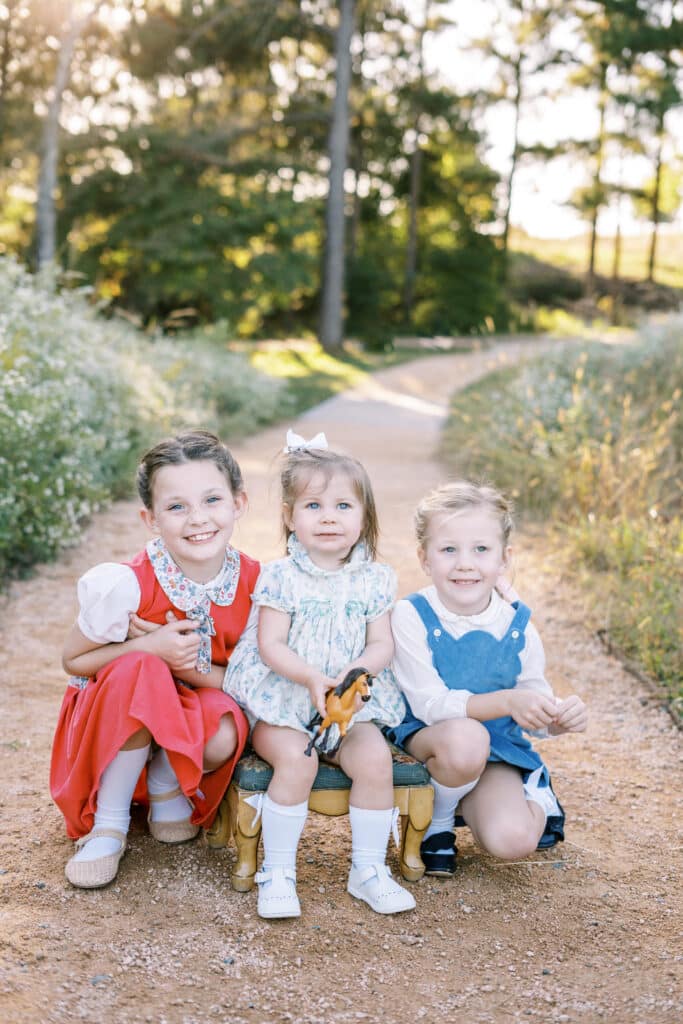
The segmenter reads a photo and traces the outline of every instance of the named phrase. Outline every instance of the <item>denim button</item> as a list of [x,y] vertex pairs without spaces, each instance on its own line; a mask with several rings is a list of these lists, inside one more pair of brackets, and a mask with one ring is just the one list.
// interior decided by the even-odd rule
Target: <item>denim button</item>
[[513,630],[511,634],[512,638],[517,639],[519,636],[520,635],[518,630]]
[[436,637],[440,637],[442,632],[440,629],[436,628],[435,630],[434,628],[433,635]]

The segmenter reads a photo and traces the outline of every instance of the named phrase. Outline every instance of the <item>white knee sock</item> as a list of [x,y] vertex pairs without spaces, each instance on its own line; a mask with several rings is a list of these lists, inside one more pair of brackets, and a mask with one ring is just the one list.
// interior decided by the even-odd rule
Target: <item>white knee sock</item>
[[426,831],[424,840],[434,834],[442,832],[452,832],[454,828],[454,821],[455,811],[460,800],[475,787],[478,779],[457,787],[446,787],[432,778],[431,783],[434,790],[434,808],[431,822]]
[[[177,777],[169,761],[166,750],[162,748],[157,751],[149,765],[147,776],[147,787],[150,795],[158,795],[170,792],[177,788],[179,784]],[[151,810],[151,817],[153,821],[181,821],[188,818],[192,813],[193,807],[181,792],[177,797],[169,800],[150,804]]]
[[387,845],[394,818],[394,811],[393,807],[385,809],[367,809],[350,806],[349,813],[352,835],[352,861],[353,867],[358,869],[376,864],[384,864],[386,860]]
[[263,870],[267,871],[275,867],[283,867],[296,868],[296,854],[300,838],[308,814],[308,801],[289,806],[276,803],[265,793],[262,805],[262,834],[264,850]]
[[[127,834],[130,822],[130,806],[137,782],[149,754],[149,745],[131,750],[120,750],[102,774],[99,788],[93,829],[115,829]],[[74,858],[79,861],[88,861],[119,852],[121,845],[119,840],[105,835],[93,839],[78,851]]]

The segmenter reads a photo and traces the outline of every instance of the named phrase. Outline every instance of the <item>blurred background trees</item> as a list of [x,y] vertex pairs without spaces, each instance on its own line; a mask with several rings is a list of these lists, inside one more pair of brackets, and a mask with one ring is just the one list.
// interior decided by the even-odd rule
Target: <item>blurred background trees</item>
[[[509,281],[510,228],[516,217],[515,173],[521,164],[537,166],[539,178],[559,155],[573,154],[586,175],[574,201],[590,232],[584,263],[586,291],[596,292],[596,247],[601,211],[630,202],[651,229],[646,277],[657,282],[660,229],[680,204],[680,142],[673,123],[681,102],[682,5],[666,0],[485,0],[497,15],[482,34],[466,39],[458,32],[460,3],[425,0],[1,0],[0,16],[0,253],[15,254],[34,269],[51,267],[65,280],[88,285],[104,307],[121,310],[143,326],[181,327],[220,321],[234,338],[316,333],[332,348],[349,334],[381,347],[398,334],[473,334],[515,326],[514,290]],[[554,97],[588,90],[599,113],[596,133],[573,139],[556,126],[552,145],[528,127],[544,102],[551,112]],[[507,170],[503,175],[491,166],[484,114],[494,104],[510,108],[515,122]],[[466,50],[498,65],[497,85],[483,89],[478,75],[468,88],[456,87],[450,72]],[[443,34],[457,42],[438,72],[425,57]],[[623,168],[638,160],[644,170],[637,185],[608,173],[617,155]],[[349,69],[340,96],[338,68]],[[613,279],[622,274],[616,252]]]

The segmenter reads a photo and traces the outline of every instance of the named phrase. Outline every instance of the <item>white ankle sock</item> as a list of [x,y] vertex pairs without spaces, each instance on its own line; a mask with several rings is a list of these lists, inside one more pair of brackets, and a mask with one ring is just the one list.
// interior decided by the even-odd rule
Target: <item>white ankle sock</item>
[[358,869],[375,864],[384,864],[386,860],[387,845],[393,821],[394,813],[393,807],[385,809],[368,809],[350,806],[349,813],[352,835],[352,861],[353,867]]
[[[132,750],[120,750],[102,774],[99,787],[93,829],[115,829],[127,834],[130,822],[130,806],[139,776],[146,762],[150,749],[149,745]],[[88,861],[119,852],[121,848],[121,841],[108,836],[100,836],[91,840],[75,854],[76,861]]]
[[276,867],[296,868],[296,854],[300,838],[308,813],[308,801],[295,805],[282,805],[275,802],[265,793],[262,804],[262,833],[264,852],[262,870],[266,871]]
[[426,831],[424,840],[434,834],[442,832],[452,832],[454,828],[454,821],[455,811],[460,800],[475,787],[478,779],[457,787],[446,787],[432,778],[431,783],[434,790],[434,808],[431,822]]
[[[179,785],[177,777],[170,763],[166,750],[162,748],[157,751],[150,763],[147,775],[147,787],[150,795],[160,795],[175,790]],[[151,820],[158,822],[181,821],[188,818],[192,814],[193,808],[191,804],[181,792],[176,798],[165,801],[150,803],[151,811]]]

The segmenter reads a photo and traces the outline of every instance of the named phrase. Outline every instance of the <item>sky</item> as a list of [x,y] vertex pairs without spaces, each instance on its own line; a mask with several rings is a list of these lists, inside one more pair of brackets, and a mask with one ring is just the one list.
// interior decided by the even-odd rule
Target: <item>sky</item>
[[[512,223],[536,237],[560,238],[585,233],[587,226],[567,204],[573,191],[586,182],[585,169],[569,158],[562,158],[543,166],[538,163],[517,168],[513,195]],[[428,37],[426,55],[428,68],[437,71],[461,90],[470,90],[474,86],[487,87],[495,76],[495,62],[486,62],[480,54],[466,52],[466,40],[485,35],[491,6],[483,0],[473,3],[454,0],[444,8],[458,26]],[[596,134],[598,122],[596,98],[576,90],[556,100],[540,99],[526,108],[521,126],[522,143],[542,142],[550,145],[559,138],[589,138]],[[499,104],[488,108],[483,125],[488,143],[487,160],[499,172],[506,173],[509,168],[513,137],[513,116],[511,105]],[[608,160],[604,177],[615,182],[621,177],[625,184],[641,184],[653,175],[650,160],[632,157],[626,166]],[[650,226],[634,217],[629,200],[623,200],[621,215],[621,229],[624,234],[649,234]],[[603,210],[600,216],[599,231],[601,235],[614,235],[618,218],[616,210]],[[672,135],[683,139],[683,115],[670,120],[669,130]],[[412,0],[411,6],[418,11],[423,9],[424,0]],[[679,213],[674,229],[683,230],[683,214]]]

